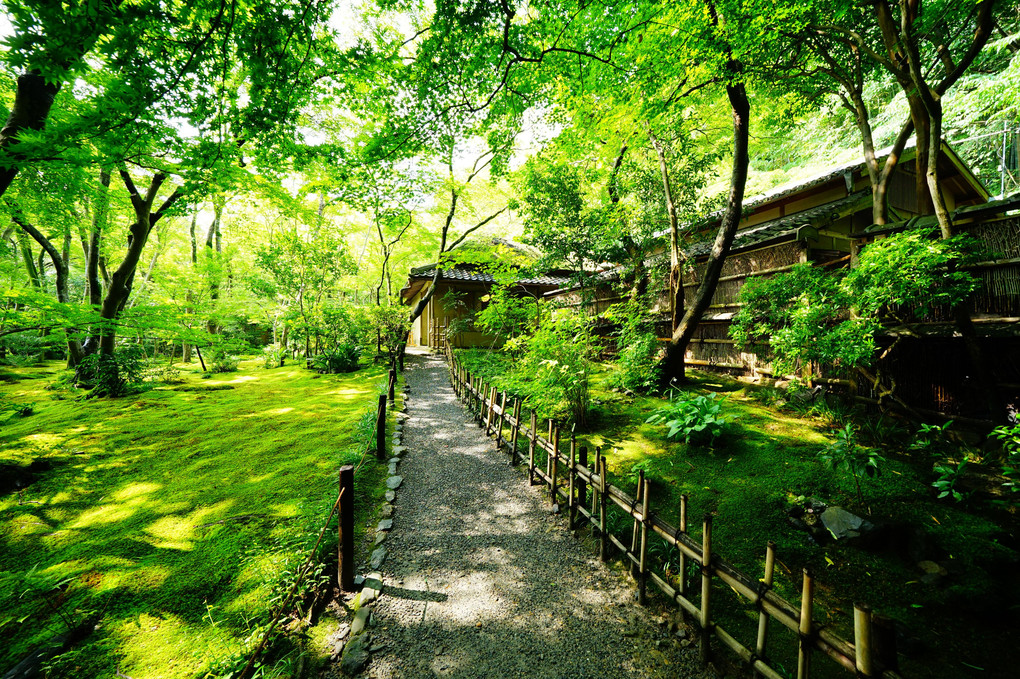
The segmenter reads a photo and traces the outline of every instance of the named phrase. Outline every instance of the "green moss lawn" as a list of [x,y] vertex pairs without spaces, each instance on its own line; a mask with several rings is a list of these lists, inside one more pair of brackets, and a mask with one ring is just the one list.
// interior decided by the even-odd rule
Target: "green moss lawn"
[[[235,668],[242,662],[251,635],[290,583],[291,576],[312,546],[335,498],[338,466],[361,461],[362,446],[356,440],[357,423],[374,404],[386,371],[371,366],[344,376],[320,376],[298,367],[265,369],[253,362],[243,362],[239,371],[201,379],[196,365],[182,368],[183,383],[165,385],[125,398],[76,401],[72,392],[45,389],[62,373],[59,363],[3,371],[0,393],[10,401],[34,404],[32,415],[11,417],[0,429],[0,463],[47,467],[29,487],[0,497],[0,665],[5,671],[27,651],[85,620],[98,620],[98,627],[86,640],[54,662],[49,676],[88,677],[198,677]],[[382,497],[385,465],[371,459],[356,474],[356,524],[362,532]],[[298,652],[271,654],[269,675],[287,675]],[[326,536],[335,551],[335,527]]]

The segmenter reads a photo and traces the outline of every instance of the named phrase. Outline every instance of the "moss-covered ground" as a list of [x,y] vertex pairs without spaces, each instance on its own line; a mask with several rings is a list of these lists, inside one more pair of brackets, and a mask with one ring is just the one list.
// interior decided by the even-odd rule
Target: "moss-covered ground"
[[[374,405],[386,372],[370,365],[348,375],[320,376],[298,367],[266,369],[249,360],[237,371],[202,379],[197,365],[181,367],[182,383],[161,385],[130,397],[78,401],[69,391],[45,389],[64,373],[58,363],[3,370],[0,392],[9,402],[33,404],[31,415],[13,415],[0,427],[0,463],[37,468],[36,480],[21,491],[0,496],[0,669],[6,670],[31,649],[87,620],[92,630],[86,639],[52,662],[48,676],[87,677],[198,677],[241,669],[256,631],[290,586],[294,573],[313,545],[336,497],[338,466],[361,463],[365,446],[357,424]],[[370,456],[356,473],[355,517],[361,535],[382,499],[386,466]],[[269,653],[266,676],[289,676],[299,653],[286,641]],[[336,553],[335,519],[322,554]],[[328,580],[329,569],[317,577]]]
[[[865,602],[896,622],[905,677],[1010,677],[1020,659],[1014,636],[1020,631],[1020,585],[1016,515],[976,496],[963,503],[935,499],[931,456],[907,449],[910,433],[904,425],[856,416],[863,443],[881,451],[880,476],[862,481],[863,502],[858,498],[852,477],[825,468],[817,454],[833,442],[839,426],[856,415],[837,405],[808,408],[776,407],[776,393],[717,375],[692,371],[686,389],[693,393],[715,393],[724,398],[723,413],[730,422],[714,444],[688,445],[666,439],[666,427],[644,421],[666,402],[663,397],[626,395],[604,388],[612,366],[607,364],[595,372],[592,382],[593,414],[588,431],[577,433],[577,444],[600,449],[606,456],[611,481],[633,495],[640,470],[652,481],[652,509],[677,526],[681,495],[688,494],[691,535],[700,540],[702,515],[713,514],[713,551],[753,577],[762,577],[767,541],[777,542],[776,589],[787,599],[798,603],[803,568],[809,568],[816,578],[816,618],[852,640],[853,602]],[[800,498],[812,498],[843,507],[886,528],[886,538],[866,549],[846,541],[819,543],[789,522],[788,509]],[[720,619],[740,631],[737,638],[752,644],[758,612],[719,586]],[[498,354],[473,351],[460,354],[471,372],[498,383],[510,368]],[[678,557],[662,541],[653,540],[651,550],[674,569]],[[922,560],[937,560],[948,572],[932,579],[917,564]],[[615,521],[618,530],[629,536],[630,522],[621,515]],[[793,667],[793,640],[789,640],[785,667]]]

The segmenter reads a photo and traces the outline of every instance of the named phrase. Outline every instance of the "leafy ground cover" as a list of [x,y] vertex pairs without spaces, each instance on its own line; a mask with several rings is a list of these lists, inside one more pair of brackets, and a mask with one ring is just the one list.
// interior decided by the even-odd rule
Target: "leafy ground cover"
[[[854,414],[836,403],[786,404],[779,393],[715,375],[692,372],[688,392],[712,395],[726,423],[717,439],[692,437],[690,444],[668,439],[669,427],[648,418],[668,402],[664,397],[627,395],[609,390],[614,368],[605,364],[592,378],[593,416],[587,431],[577,433],[578,445],[601,448],[607,459],[612,482],[633,494],[640,470],[652,481],[652,509],[677,523],[681,494],[689,495],[692,535],[699,536],[702,515],[713,514],[715,551],[750,575],[762,575],[766,544],[770,539],[778,544],[777,588],[783,596],[798,602],[802,568],[809,568],[816,576],[817,620],[837,627],[850,639],[853,602],[866,602],[894,621],[906,676],[1008,676],[1018,659],[1014,642],[1020,594],[1015,571],[1018,558],[1016,513],[973,495],[966,503],[937,498],[932,456],[909,448],[910,431],[890,420],[859,419],[856,425],[864,459],[877,454],[880,475],[860,479],[861,495],[851,474],[823,464]],[[869,542],[819,541],[790,523],[790,509],[810,498],[846,508],[882,527]],[[512,371],[504,353],[471,351],[460,354],[469,370],[497,383]],[[726,623],[746,631],[741,638],[752,639],[758,612],[731,599],[727,605]],[[677,560],[664,543],[653,544],[651,549],[674,569]],[[629,522],[620,516],[618,531],[629,532]],[[501,386],[512,390],[517,376]]]
[[[239,371],[202,378],[196,365],[180,367],[179,381],[123,398],[78,400],[69,391],[46,389],[64,373],[56,362],[4,371],[0,391],[6,404],[31,404],[31,415],[8,410],[0,434],[0,463],[33,470],[35,481],[0,498],[0,668],[8,668],[30,649],[81,624],[99,625],[84,641],[52,662],[47,676],[201,677],[222,675],[241,669],[271,610],[289,590],[297,568],[310,551],[336,497],[337,468],[343,464],[356,464],[355,524],[361,534],[381,500],[386,467],[370,456],[362,463],[367,433],[373,427],[375,397],[386,377],[382,367],[365,367],[351,375],[317,375],[300,367],[264,368],[261,361],[242,361]],[[265,676],[288,676],[299,657],[293,634],[275,647],[264,669]],[[335,577],[336,521],[321,551],[325,563],[310,580],[310,589]],[[310,618],[309,596],[298,607],[295,616]]]

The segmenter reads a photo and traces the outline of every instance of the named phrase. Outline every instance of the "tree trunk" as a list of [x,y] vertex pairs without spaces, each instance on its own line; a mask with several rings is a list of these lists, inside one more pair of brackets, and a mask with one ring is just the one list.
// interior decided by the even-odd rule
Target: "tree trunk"
[[22,74],[17,79],[13,106],[4,126],[0,131],[0,153],[14,159],[13,163],[6,163],[0,169],[0,196],[8,189],[19,169],[19,161],[24,159],[18,152],[19,136],[21,132],[43,130],[56,95],[60,91],[61,83],[47,82],[45,77],[35,70]]
[[102,169],[100,173],[100,192],[97,198],[86,253],[86,287],[89,304],[98,308],[102,302],[103,290],[99,275],[101,240],[108,213],[109,201],[109,189],[111,176],[108,170]]
[[679,326],[685,311],[685,303],[682,276],[682,264],[683,256],[679,240],[679,221],[673,195],[669,171],[666,156],[662,145],[648,126],[647,130],[649,138],[657,154],[662,182],[670,232],[670,263],[669,286],[671,326],[671,332],[675,332]]
[[726,89],[732,111],[734,130],[734,154],[729,195],[721,223],[692,306],[687,309],[678,327],[674,330],[663,361],[663,380],[666,384],[675,379],[681,381],[685,380],[685,353],[703,313],[709,306],[720,276],[724,262],[734,239],[741,217],[744,193],[748,172],[749,110],[750,106],[743,83],[729,84]]

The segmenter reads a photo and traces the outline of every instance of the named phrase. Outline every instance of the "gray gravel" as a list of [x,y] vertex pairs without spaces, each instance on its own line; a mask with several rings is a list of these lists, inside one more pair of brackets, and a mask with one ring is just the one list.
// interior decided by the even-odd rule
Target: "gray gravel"
[[389,553],[383,566],[384,594],[375,605],[372,659],[364,675],[377,679],[396,677],[703,677],[694,649],[667,631],[665,617],[634,604],[634,585],[624,574],[604,566],[593,553],[567,531],[562,517],[552,515],[538,488],[529,488],[526,475],[509,467],[454,397],[444,362],[428,355],[408,356],[409,418],[403,430],[407,453],[399,468],[405,481],[396,494],[393,528],[385,544]]

